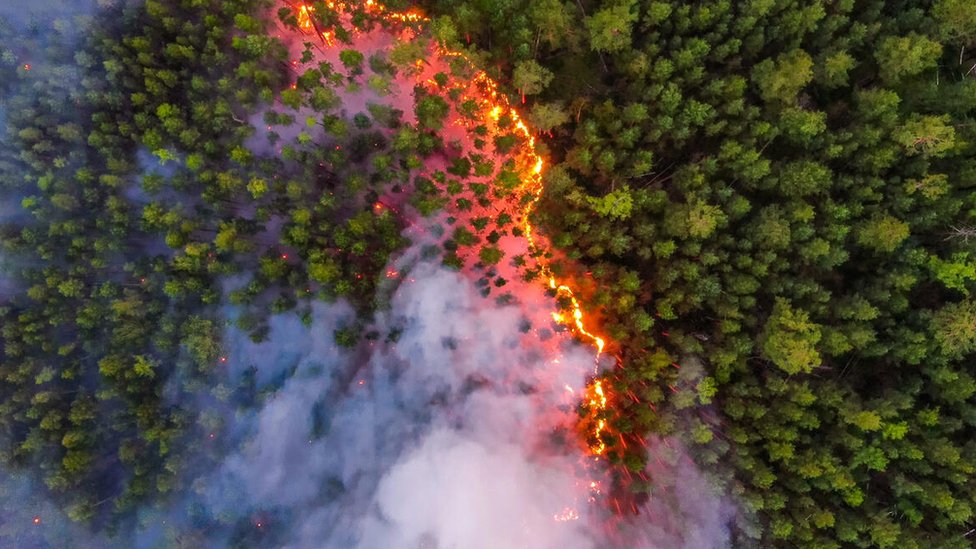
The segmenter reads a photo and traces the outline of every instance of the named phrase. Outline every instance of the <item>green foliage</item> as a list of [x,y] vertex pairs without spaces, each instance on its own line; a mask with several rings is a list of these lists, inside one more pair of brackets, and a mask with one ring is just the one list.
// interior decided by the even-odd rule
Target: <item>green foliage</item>
[[953,255],[950,260],[943,260],[934,256],[929,258],[928,266],[933,276],[947,288],[956,290],[968,296],[970,292],[969,284],[976,281],[976,260],[971,260],[969,252],[960,252]]
[[191,316],[184,324],[182,328],[183,334],[183,342],[187,351],[198,367],[202,370],[210,369],[215,365],[220,351],[218,334],[212,320],[202,318],[198,316]]
[[938,0],[934,3],[932,14],[938,25],[940,36],[946,39],[956,41],[971,41],[976,35],[976,15],[967,0]]
[[584,24],[589,33],[590,44],[593,50],[604,52],[614,52],[622,50],[630,45],[631,39],[632,26],[637,18],[635,11],[636,3],[632,0],[628,0],[611,7],[603,8],[584,20]]
[[340,52],[339,58],[344,67],[349,71],[351,75],[358,75],[363,73],[363,65],[365,58],[364,54],[354,49],[345,49]]
[[436,130],[442,128],[450,107],[448,103],[439,95],[428,95],[417,101],[415,108],[418,123],[421,127]]
[[926,116],[914,114],[903,125],[896,129],[893,138],[906,149],[907,154],[918,154],[937,157],[943,156],[955,146],[955,130],[949,123],[950,119],[948,115],[938,116]]
[[933,316],[931,325],[935,339],[944,354],[951,357],[960,357],[976,350],[976,302],[966,300],[961,302],[948,304],[939,309]]
[[[8,129],[0,132],[0,201],[16,195],[26,213],[0,220],[0,254],[31,266],[13,274],[17,289],[0,296],[0,416],[5,435],[0,443],[3,468],[35,477],[72,519],[125,532],[135,521],[135,510],[163,495],[183,490],[196,465],[208,466],[220,456],[200,447],[201,427],[192,421],[193,403],[237,398],[236,391],[218,383],[229,358],[221,355],[226,275],[245,273],[240,287],[230,291],[230,300],[242,313],[235,323],[257,342],[268,336],[267,318],[318,298],[345,297],[365,314],[380,302],[376,290],[391,253],[405,245],[400,218],[389,209],[374,207],[375,197],[392,187],[395,167],[414,167],[438,145],[430,135],[416,132],[414,141],[392,143],[375,128],[394,130],[400,126],[398,111],[369,105],[372,119],[347,121],[331,112],[342,104],[333,86],[345,84],[330,65],[307,66],[292,89],[285,47],[267,32],[263,1],[149,0],[108,9],[79,41],[55,35],[48,49],[35,54],[46,63],[27,78],[8,79],[5,47],[26,48],[34,37],[7,35],[8,27],[0,22],[0,96]],[[291,112],[265,112],[274,148],[251,148],[254,130],[246,121],[278,100]],[[317,110],[295,140],[283,143],[276,130],[295,124],[297,110]],[[341,55],[347,72],[367,71],[362,54],[349,49]],[[329,131],[330,147],[316,143],[317,126]],[[339,342],[355,345],[359,335],[357,324]],[[432,125],[440,120],[436,107],[427,115]]]
[[553,79],[553,73],[533,60],[525,60],[516,64],[513,73],[513,85],[517,88],[525,95],[533,95],[538,94],[544,90]]
[[906,36],[900,37],[888,37],[881,41],[875,55],[879,65],[879,76],[887,82],[896,82],[902,79],[915,76],[935,66],[942,52],[941,44],[915,33],[911,33]]
[[[20,467],[39,477],[71,518],[123,525],[134,506],[178,485],[174,464],[192,451],[195,432],[185,421],[186,412],[173,405],[187,397],[187,387],[205,385],[217,361],[219,334],[210,308],[219,294],[210,286],[219,267],[202,226],[211,220],[223,252],[244,250],[244,227],[215,217],[206,199],[242,190],[229,160],[245,167],[254,160],[234,119],[264,92],[285,84],[273,69],[284,49],[263,32],[264,24],[247,14],[257,6],[247,3],[149,1],[136,7],[110,9],[78,45],[67,36],[56,36],[51,49],[40,53],[47,66],[13,85],[2,99],[15,115],[5,117],[12,132],[0,132],[0,180],[11,182],[1,192],[27,196],[21,204],[36,216],[30,222],[15,218],[0,231],[1,246],[34,267],[18,274],[27,291],[0,296],[0,398],[4,403],[0,419],[8,435],[0,445],[5,467]],[[174,188],[197,192],[198,216],[162,197]],[[155,155],[167,176],[142,170],[138,150]],[[242,37],[210,16],[216,9],[251,37]],[[172,255],[158,252],[163,240],[174,247]],[[81,75],[61,65],[79,61]],[[4,35],[10,45],[27,39]]]
[[857,237],[860,244],[868,248],[883,252],[893,252],[909,235],[909,225],[894,217],[885,215],[870,219],[858,230]]
[[752,77],[758,88],[761,96],[766,100],[772,102],[793,103],[802,89],[812,81],[814,62],[804,50],[796,49],[781,54],[774,59],[767,59],[756,65]]
[[[974,437],[976,310],[971,298],[974,182],[976,12],[967,1],[889,2],[755,1],[491,2],[428,0],[438,41],[471,43],[469,54],[501,82],[528,95],[527,119],[546,136],[547,186],[534,221],[592,276],[583,297],[626,363],[606,378],[616,398],[610,439],[606,461],[620,470],[642,471],[641,441],[651,432],[682,435],[719,486],[739,499],[742,512],[735,538],[744,547],[964,547],[976,489]],[[257,2],[148,0],[76,50],[86,72],[80,82],[38,70],[25,78],[8,43],[0,47],[0,90],[9,127],[0,150],[0,179],[16,193],[30,221],[9,221],[1,231],[4,251],[28,258],[21,292],[0,302],[0,395],[4,461],[30,464],[77,521],[123,514],[145,499],[180,488],[173,472],[196,436],[189,420],[160,396],[207,386],[220,371],[220,276],[236,272],[252,276],[230,298],[248,312],[237,321],[257,341],[268,335],[264,317],[313,297],[348,299],[365,312],[380,300],[384,266],[403,241],[398,215],[375,198],[397,188],[423,216],[451,203],[460,210],[484,208],[522,183],[515,169],[497,158],[517,149],[519,135],[481,136],[485,158],[456,159],[439,138],[451,106],[438,92],[417,96],[417,127],[402,124],[399,112],[379,104],[347,121],[336,86],[364,85],[383,98],[394,70],[415,74],[424,68],[428,42],[422,38],[397,43],[386,61],[349,49],[339,53],[344,74],[329,66],[307,67],[292,90],[282,43],[265,33]],[[474,254],[486,269],[506,259],[497,242],[520,224],[485,216],[443,230],[450,238],[424,254],[460,270]],[[268,126],[290,126],[298,109],[316,111],[297,141],[274,144],[283,154],[269,158],[247,149],[248,115],[277,99],[289,112],[268,112]],[[433,153],[446,153],[451,170],[437,183],[403,175]],[[140,179],[138,149],[154,154],[169,175]],[[340,345],[358,345],[361,327],[354,322],[333,334]],[[148,200],[136,201],[126,193],[130,181],[140,181]],[[122,466],[114,477],[99,467],[117,460]],[[451,83],[444,72],[433,78],[437,91]],[[268,232],[271,218],[283,221],[279,235]],[[316,142],[317,127],[325,129],[329,147]],[[486,291],[507,281],[486,276]],[[458,108],[473,117],[477,103]]]
[[601,198],[588,197],[589,205],[601,216],[622,220],[629,217],[633,208],[633,198],[629,188],[624,186],[609,193]]
[[[566,255],[592,274],[594,294],[585,296],[626,360],[613,375],[618,396],[611,425],[638,448],[645,432],[677,433],[696,447],[695,455],[706,470],[718,469],[713,481],[738,497],[744,513],[734,543],[746,547],[968,547],[974,493],[974,384],[969,366],[975,351],[972,302],[973,188],[976,103],[971,68],[976,62],[976,10],[966,1],[898,2],[655,1],[486,3],[461,0],[429,0],[436,15],[448,15],[506,76],[534,62],[554,75],[548,86],[528,101],[528,119],[547,135],[546,190],[536,214],[539,226]],[[635,455],[616,445],[608,448],[608,462],[630,468]],[[698,357],[703,371],[671,367],[668,355]],[[617,216],[613,206],[626,187],[626,213]],[[638,284],[622,283],[633,272]]]
[[478,255],[480,260],[484,265],[489,266],[497,264],[504,257],[504,253],[499,248],[492,246],[485,246],[480,249]]
[[822,360],[816,347],[822,337],[821,328],[810,321],[809,316],[805,311],[794,309],[787,300],[777,299],[770,317],[766,322],[759,340],[763,355],[788,374],[808,373],[821,364]]
[[390,62],[400,70],[408,72],[414,72],[418,70],[417,63],[423,63],[426,54],[425,45],[422,41],[410,40],[399,43],[391,49],[389,56]]

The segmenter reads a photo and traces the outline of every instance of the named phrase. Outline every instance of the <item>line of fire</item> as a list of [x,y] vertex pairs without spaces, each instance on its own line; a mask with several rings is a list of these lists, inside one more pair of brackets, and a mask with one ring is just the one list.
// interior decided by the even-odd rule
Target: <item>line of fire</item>
[[[456,85],[466,93],[479,105],[478,113],[496,123],[503,117],[524,144],[519,151],[518,171],[519,184],[514,193],[522,235],[532,253],[546,290],[556,305],[551,313],[552,320],[566,329],[593,351],[593,368],[587,384],[577,396],[579,404],[578,431],[585,451],[582,457],[586,469],[597,472],[612,486],[602,490],[601,481],[588,480],[592,503],[601,499],[608,509],[618,516],[638,514],[640,506],[647,496],[630,488],[634,482],[650,482],[647,473],[642,469],[635,471],[624,464],[623,456],[629,445],[643,446],[643,441],[633,435],[613,432],[614,400],[621,397],[636,399],[633,395],[616,395],[611,389],[616,370],[624,367],[621,356],[614,353],[613,343],[597,333],[570,282],[557,277],[550,259],[552,255],[547,241],[532,224],[532,215],[543,195],[546,162],[536,148],[536,136],[499,88],[498,84],[483,70],[478,70],[472,80]],[[409,27],[415,33],[423,32],[428,19],[418,11],[396,12],[373,0],[366,0],[355,4],[335,1],[307,3],[285,0],[300,31],[307,36],[317,37],[320,50],[335,48],[343,41],[343,34],[359,32],[347,29],[341,24],[342,16],[366,17],[383,24]],[[465,54],[435,43],[431,55],[468,60]],[[576,509],[568,507],[554,517],[558,522],[579,519]],[[417,81],[419,87],[427,82]]]

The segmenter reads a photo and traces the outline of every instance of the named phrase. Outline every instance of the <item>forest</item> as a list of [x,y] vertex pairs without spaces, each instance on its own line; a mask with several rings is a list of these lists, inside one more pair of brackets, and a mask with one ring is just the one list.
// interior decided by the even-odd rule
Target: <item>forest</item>
[[[403,208],[427,216],[488,206],[509,194],[490,194],[478,180],[496,170],[489,160],[461,157],[438,179],[412,178],[409,173],[452,146],[440,137],[448,111],[469,109],[462,98],[418,93],[412,125],[394,108],[374,103],[350,120],[341,117],[342,89],[363,85],[381,97],[394,75],[420,65],[434,43],[464,53],[524,115],[546,164],[543,193],[530,220],[552,244],[553,270],[577,283],[582,309],[596,320],[618,365],[600,374],[613,404],[596,414],[610,426],[600,441],[619,488],[637,502],[647,499],[647,437],[675,437],[738,510],[729,542],[736,547],[968,548],[976,542],[976,301],[976,84],[976,11],[969,0],[654,0],[388,0],[388,10],[423,10],[432,40],[396,47],[389,60],[345,48],[336,67],[324,63],[298,73],[272,24],[300,29],[296,3],[267,0],[146,0],[105,4],[79,37],[66,28],[44,33],[0,20],[0,291],[0,464],[34,477],[74,521],[108,533],[130,529],[141,508],[191,489],[193,474],[221,460],[221,449],[205,441],[222,419],[199,411],[213,402],[244,411],[266,397],[251,375],[230,383],[224,376],[226,325],[242,331],[256,344],[268,338],[270,317],[290,313],[311,325],[313,303],[349,302],[359,319],[335,329],[335,343],[350,350],[397,336],[368,330],[371,315],[390,306],[388,264],[410,245]],[[491,275],[492,265],[513,260],[529,282],[541,272],[495,245],[502,236],[522,234],[507,215],[446,229],[440,245],[424,252],[449,269],[485,268],[484,295],[498,299],[506,280]],[[337,10],[317,0],[312,21],[348,44]],[[353,27],[371,29],[376,13],[351,1]],[[524,138],[512,130],[489,145],[502,156]],[[514,162],[501,162],[495,185],[516,187]],[[328,148],[292,128],[306,124],[327,137]],[[233,534],[236,547],[279,546]],[[458,64],[438,85],[474,74]]]
[[[912,1],[588,2],[465,2],[429,2],[432,11],[452,19],[458,39],[471,43],[525,101],[535,127],[552,135],[546,142],[554,159],[540,221],[568,258],[586,264],[601,288],[589,299],[619,343],[625,367],[611,378],[617,393],[637,396],[620,400],[613,420],[623,433],[683,432],[697,444],[697,460],[712,465],[753,521],[740,532],[740,543],[787,547],[971,547],[974,539],[976,387],[971,361],[976,342],[974,283],[975,194],[976,12],[965,0]],[[698,357],[705,371],[688,378],[668,366]],[[647,414],[644,402],[658,403],[658,413]]]

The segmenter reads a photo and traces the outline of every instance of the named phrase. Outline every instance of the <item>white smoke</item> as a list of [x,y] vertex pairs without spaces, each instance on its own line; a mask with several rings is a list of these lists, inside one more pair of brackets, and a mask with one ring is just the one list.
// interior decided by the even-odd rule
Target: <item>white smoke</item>
[[[366,353],[338,349],[330,332],[351,319],[351,310],[343,305],[317,307],[311,328],[275,316],[268,341],[257,346],[234,335],[227,340],[241,343],[229,356],[257,366],[259,379],[272,379],[284,372],[294,372],[253,417],[243,418],[250,431],[241,444],[203,484],[214,515],[245,517],[281,516],[276,507],[290,512],[277,546],[299,549],[326,548],[482,548],[511,547],[584,549],[607,546],[606,513],[600,504],[588,503],[586,487],[594,472],[579,468],[584,449],[574,444],[558,445],[548,441],[555,430],[571,422],[574,402],[593,363],[589,349],[566,341],[556,362],[534,333],[518,329],[530,312],[517,305],[500,305],[483,298],[464,274],[421,263],[393,296],[391,307],[372,326],[382,335]],[[657,496],[635,521],[624,526],[632,548],[690,548],[726,547],[733,507],[710,487],[683,452],[655,441],[651,449],[674,464],[656,466]],[[253,529],[274,529],[273,519],[254,519]],[[555,520],[567,508],[579,514],[578,520]],[[395,344],[382,340],[392,330],[401,330]]]
[[499,547],[586,548],[595,546],[580,523],[555,522],[552,514],[576,495],[575,479],[562,472],[571,464],[536,463],[519,445],[488,440],[476,440],[451,429],[438,429],[429,434],[418,448],[407,454],[384,475],[375,497],[375,507],[363,522],[363,535],[357,547],[424,547],[487,549]]
[[[230,353],[247,358],[258,366],[257,378],[268,379],[295,366],[295,373],[254,417],[252,435],[225,461],[215,476],[209,500],[217,512],[239,511],[243,502],[254,512],[263,507],[288,507],[305,516],[289,547],[412,547],[424,539],[438,540],[442,547],[489,547],[506,538],[533,547],[565,547],[581,533],[552,519],[565,505],[573,505],[579,479],[572,474],[577,456],[534,452],[543,446],[549,406],[563,404],[562,388],[540,386],[540,376],[551,374],[551,362],[517,328],[523,315],[518,306],[494,306],[462,274],[422,264],[393,297],[391,309],[375,323],[379,334],[401,331],[396,343],[375,342],[369,356],[339,350],[331,340],[331,330],[349,317],[349,309],[340,305],[331,310],[317,309],[312,326],[306,333],[294,333],[298,326],[273,320],[269,342]],[[579,348],[564,355],[565,368],[586,372],[593,358]],[[489,536],[485,533],[516,518],[522,527],[506,527]],[[313,434],[317,405],[326,424]],[[288,349],[293,346],[310,352],[297,358]],[[283,365],[267,358],[281,356]]]

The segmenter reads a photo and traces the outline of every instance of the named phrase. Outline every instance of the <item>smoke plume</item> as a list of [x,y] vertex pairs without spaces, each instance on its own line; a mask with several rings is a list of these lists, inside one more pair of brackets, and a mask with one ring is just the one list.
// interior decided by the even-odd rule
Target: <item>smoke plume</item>
[[[231,354],[232,361],[254,366],[267,387],[285,372],[291,372],[281,388],[269,395],[259,411],[240,420],[244,440],[202,484],[212,515],[251,521],[253,529],[277,529],[276,519],[288,523],[275,535],[279,546],[297,548],[387,547],[464,548],[524,547],[582,549],[606,546],[608,536],[630,538],[635,548],[725,547],[733,507],[712,489],[675,442],[653,441],[652,473],[663,482],[642,514],[616,534],[606,532],[607,514],[588,499],[592,472],[580,467],[580,445],[557,439],[560,433],[572,437],[573,402],[592,367],[592,354],[584,347],[566,340],[557,358],[522,321],[533,313],[519,304],[499,305],[483,298],[464,274],[429,264],[418,264],[395,294],[390,308],[371,326],[382,336],[364,353],[338,349],[329,334],[353,316],[345,305],[316,308],[311,328],[278,316],[273,322],[269,341],[256,345],[229,332],[227,340],[241,343]],[[575,520],[556,520],[572,509]],[[395,342],[384,340],[389,333],[399,333]]]

